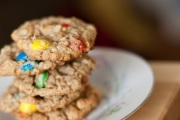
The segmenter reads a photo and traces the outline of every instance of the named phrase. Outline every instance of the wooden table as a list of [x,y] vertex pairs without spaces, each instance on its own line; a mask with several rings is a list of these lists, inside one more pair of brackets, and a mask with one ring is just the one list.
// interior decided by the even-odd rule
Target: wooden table
[[128,120],[180,120],[180,62],[164,62],[158,61],[160,62],[152,62],[154,61],[150,62],[150,63],[154,71],[155,77],[155,84],[154,89],[150,97],[140,109],[127,119]]

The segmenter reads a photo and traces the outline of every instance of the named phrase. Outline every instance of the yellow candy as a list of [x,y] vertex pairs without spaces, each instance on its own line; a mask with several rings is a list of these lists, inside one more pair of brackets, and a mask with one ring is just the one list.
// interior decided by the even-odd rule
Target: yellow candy
[[36,105],[27,103],[21,103],[20,107],[20,111],[23,113],[28,114],[32,114],[32,113],[37,111],[37,109]]
[[50,42],[44,39],[35,39],[32,44],[31,48],[34,50],[43,50],[49,48],[50,44]]

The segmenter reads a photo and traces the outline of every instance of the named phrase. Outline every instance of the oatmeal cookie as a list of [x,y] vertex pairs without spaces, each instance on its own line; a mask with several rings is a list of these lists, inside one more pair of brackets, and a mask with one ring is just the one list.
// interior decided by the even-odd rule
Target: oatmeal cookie
[[51,16],[49,17],[28,21],[23,24],[18,28],[12,32],[11,36],[14,41],[17,42],[18,47],[25,52],[29,56],[34,59],[43,60],[58,61],[56,60],[64,61],[68,61],[73,59],[78,58],[86,53],[93,48],[96,36],[96,29],[93,25],[86,23],[81,20],[74,17],[68,18],[66,18],[61,16],[57,17]]
[[12,43],[12,44],[4,46],[1,50],[0,53],[0,75],[3,76],[12,76],[29,75],[36,75],[40,73],[49,69],[53,69],[58,65],[63,65],[64,63],[65,62],[58,61],[54,62],[50,61],[44,61],[32,59],[27,56],[26,53],[23,52],[18,49],[16,44],[14,43]]
[[63,109],[59,109],[51,112],[43,113],[36,112],[34,113],[30,116],[22,116],[17,114],[17,116],[18,120],[81,120],[99,104],[101,98],[99,93],[96,89],[91,87],[92,86],[88,86],[80,97],[75,101],[70,104],[70,105]]
[[36,111],[41,112],[49,112],[55,110],[59,108],[63,108],[70,103],[79,97],[82,91],[78,91],[70,94],[60,96],[56,96],[44,97],[36,96],[32,97],[27,95],[24,93],[19,91],[16,87],[12,85],[12,86],[9,87],[6,92],[0,100],[0,109],[5,112],[17,113],[21,112],[23,113],[30,114],[31,111],[28,111],[23,108],[24,107],[28,107],[26,108],[33,106],[35,107]]
[[37,96],[35,95],[43,96],[62,95],[71,93],[82,89],[87,82],[88,77],[95,66],[95,62],[88,56],[83,56],[83,57],[72,61],[65,64],[65,65],[57,67],[56,69],[47,71],[35,76],[22,76],[16,77],[14,81],[14,85],[22,91],[31,96]]

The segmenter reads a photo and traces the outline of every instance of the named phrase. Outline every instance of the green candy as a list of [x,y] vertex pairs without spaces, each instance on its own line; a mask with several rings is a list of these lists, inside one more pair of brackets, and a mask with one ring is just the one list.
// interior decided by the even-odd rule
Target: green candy
[[35,79],[36,79],[35,82],[36,80],[35,86],[36,84],[36,88],[45,88],[46,87],[45,84],[48,77],[48,72],[43,72],[45,73],[42,73],[38,75],[37,75]]

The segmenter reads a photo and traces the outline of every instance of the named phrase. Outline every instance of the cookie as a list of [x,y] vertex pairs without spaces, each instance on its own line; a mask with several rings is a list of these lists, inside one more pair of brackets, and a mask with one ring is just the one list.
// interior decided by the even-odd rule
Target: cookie
[[34,97],[28,96],[24,93],[19,91],[17,88],[12,85],[12,86],[9,87],[6,92],[0,100],[0,109],[5,112],[9,112],[14,113],[20,112],[24,113],[29,114],[32,112],[26,108],[29,106],[30,107],[34,106],[35,110],[35,111],[42,112],[49,112],[55,110],[59,108],[63,108],[70,103],[79,97],[81,93],[81,91],[79,91],[69,94],[61,96],[57,96],[43,97],[36,96]]
[[3,76],[12,76],[29,75],[36,75],[40,73],[49,69],[53,69],[58,65],[63,65],[64,63],[65,62],[58,61],[54,62],[50,61],[45,61],[32,59],[27,56],[26,53],[23,52],[18,49],[16,44],[14,43],[12,43],[12,44],[4,46],[1,50],[0,53],[0,75]]
[[70,104],[70,105],[63,109],[59,109],[51,112],[43,113],[36,112],[34,113],[30,116],[23,115],[23,117],[21,114],[17,115],[18,120],[81,120],[99,104],[101,98],[99,93],[96,89],[91,87],[92,86],[87,86],[85,90],[80,97],[75,101]]
[[50,17],[28,21],[23,24],[18,28],[12,32],[11,36],[14,41],[17,42],[18,47],[23,51],[29,56],[34,59],[43,60],[58,61],[56,60],[64,61],[68,61],[73,59],[78,58],[86,53],[93,48],[96,36],[96,30],[94,26],[90,24],[84,22],[74,17],[70,18],[60,17],[54,17],[52,16]]
[[88,56],[83,56],[83,57],[72,61],[65,64],[65,65],[57,67],[56,69],[47,71],[48,72],[41,73],[40,75],[32,76],[22,76],[16,77],[14,81],[14,85],[22,91],[31,96],[38,96],[36,95],[43,96],[62,95],[67,94],[81,90],[87,82],[88,77],[92,70],[95,66],[95,62]]

